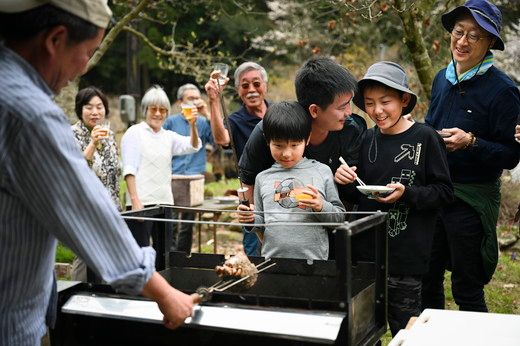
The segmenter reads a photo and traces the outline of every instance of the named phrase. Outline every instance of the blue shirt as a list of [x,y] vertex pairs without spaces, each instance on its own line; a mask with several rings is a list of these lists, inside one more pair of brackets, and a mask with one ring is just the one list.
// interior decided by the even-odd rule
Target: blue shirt
[[[184,175],[204,174],[206,170],[206,158],[205,145],[208,144],[214,145],[214,141],[209,122],[205,117],[198,116],[196,120],[196,125],[202,146],[200,150],[193,154],[181,155],[173,157],[172,162],[172,173]],[[163,126],[164,129],[170,130],[184,136],[190,136],[191,130],[188,122],[182,114],[168,116]]]
[[52,92],[37,71],[17,54],[0,44],[0,132],[0,345],[39,345],[46,330],[45,317],[53,288],[53,273],[57,238],[69,247],[104,279],[115,288],[128,293],[139,293],[153,273],[155,264],[155,251],[151,248],[140,248],[133,238],[106,189],[88,166],[74,138],[65,114],[52,100]]
[[[232,113],[229,117],[229,121],[231,128],[231,132],[233,137],[233,141],[236,149],[237,159],[238,161],[241,156],[247,142],[252,132],[255,127],[262,119],[256,116],[249,113],[243,104],[236,112]],[[268,107],[269,105],[267,101],[264,101]]]

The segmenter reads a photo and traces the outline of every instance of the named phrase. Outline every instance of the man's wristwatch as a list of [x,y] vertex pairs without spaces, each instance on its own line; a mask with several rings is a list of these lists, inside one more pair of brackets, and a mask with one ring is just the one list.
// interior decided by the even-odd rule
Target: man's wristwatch
[[468,133],[470,137],[469,141],[467,143],[463,148],[463,149],[467,149],[467,148],[476,146],[477,137],[471,132],[468,132]]

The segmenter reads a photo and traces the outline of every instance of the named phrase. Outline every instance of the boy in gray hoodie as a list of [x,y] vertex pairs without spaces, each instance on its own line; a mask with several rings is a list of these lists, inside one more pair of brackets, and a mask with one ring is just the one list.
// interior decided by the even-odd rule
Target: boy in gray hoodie
[[[317,223],[321,222],[336,223],[343,222],[345,209],[339,198],[331,169],[318,161],[305,158],[303,154],[310,136],[312,119],[298,102],[282,102],[270,106],[263,120],[264,135],[275,163],[268,169],[258,174],[255,181],[254,200],[254,213],[240,213],[239,222],[254,222],[258,224],[268,224],[263,231],[261,255],[267,258],[276,257],[327,260],[329,253],[327,230],[320,226],[306,226],[305,223]],[[302,224],[297,226],[276,226],[277,222],[297,222]],[[242,205],[238,209],[244,211],[252,209]]]

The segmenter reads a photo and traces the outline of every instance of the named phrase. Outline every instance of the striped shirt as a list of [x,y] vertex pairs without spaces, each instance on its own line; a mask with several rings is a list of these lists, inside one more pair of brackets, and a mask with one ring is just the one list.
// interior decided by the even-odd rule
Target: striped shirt
[[89,168],[74,139],[65,114],[52,100],[52,92],[34,68],[18,55],[0,43],[0,320],[0,345],[38,345],[45,332],[45,317],[53,284],[53,269],[57,239],[69,247],[103,278],[116,289],[133,294],[139,293],[154,271],[155,253],[152,248],[139,248],[118,212],[107,191],[99,180]]

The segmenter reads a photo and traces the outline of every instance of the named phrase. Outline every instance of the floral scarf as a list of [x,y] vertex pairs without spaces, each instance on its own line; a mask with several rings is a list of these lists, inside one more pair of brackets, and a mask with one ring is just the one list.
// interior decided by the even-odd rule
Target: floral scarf
[[[121,210],[121,204],[119,198],[119,179],[121,172],[121,170],[114,133],[111,130],[108,139],[101,140],[101,143],[95,151],[91,161],[87,160],[88,164],[103,184],[109,191],[112,198],[118,209]],[[81,120],[71,126],[75,138],[80,147],[81,151],[83,152],[91,141],[91,133]]]

